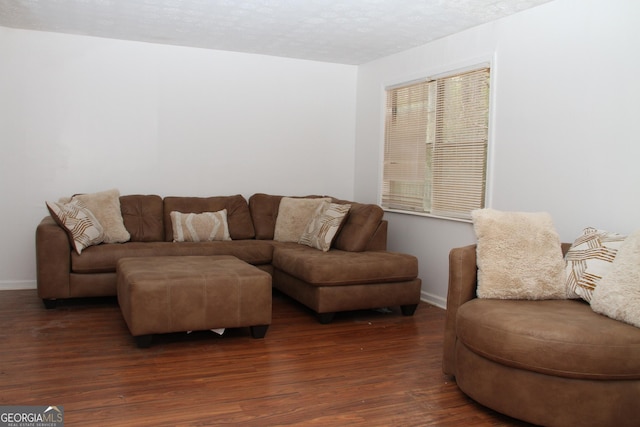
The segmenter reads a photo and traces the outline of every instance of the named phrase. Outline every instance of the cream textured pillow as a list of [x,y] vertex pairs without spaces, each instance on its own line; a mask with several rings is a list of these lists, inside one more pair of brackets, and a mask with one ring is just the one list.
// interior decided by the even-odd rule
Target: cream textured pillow
[[325,252],[329,250],[334,239],[340,227],[351,207],[351,204],[338,204],[326,202],[319,206],[314,215],[307,225],[298,243],[306,245],[321,250]]
[[581,298],[590,303],[594,290],[599,282],[610,269],[618,251],[627,236],[592,228],[585,228],[582,233],[574,242],[565,256],[566,264],[566,288],[568,298]]
[[548,213],[504,212],[491,209],[472,210],[473,224],[478,241],[477,246],[478,281],[477,292],[478,298],[519,299],[566,299],[565,282],[565,266],[559,237],[553,225],[551,217]]
[[610,270],[601,280],[593,292],[591,303],[591,308],[596,312],[621,321],[640,327],[640,229],[630,235],[621,246],[613,262]]
[[227,240],[231,240],[227,220],[227,210],[225,209],[215,212],[206,212],[198,214],[194,213],[182,213],[174,210],[170,214],[173,230],[173,242],[180,242],[218,241]]
[[325,202],[331,202],[331,198],[297,198],[283,197],[280,202],[278,214],[276,221],[274,233],[274,240],[282,242],[298,242],[304,231],[307,225],[315,213],[316,209]]
[[104,243],[120,243],[130,241],[130,235],[125,227],[120,208],[119,195],[118,189],[113,189],[97,193],[74,195],[71,200],[80,200],[95,216],[104,228]]
[[66,231],[70,241],[76,252],[79,254],[86,248],[92,245],[96,245],[102,242],[104,237],[103,228],[91,211],[82,205],[82,203],[76,200],[65,204],[56,202],[46,202],[47,207],[51,215],[58,224]]

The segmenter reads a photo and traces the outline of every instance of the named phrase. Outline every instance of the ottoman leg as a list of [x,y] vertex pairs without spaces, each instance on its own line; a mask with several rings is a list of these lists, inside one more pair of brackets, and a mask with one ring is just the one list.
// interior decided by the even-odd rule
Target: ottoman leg
[[144,335],[136,336],[134,338],[136,343],[139,348],[146,348],[150,347],[152,340],[152,335],[150,334],[146,334],[148,335]]
[[334,312],[330,312],[326,313],[318,313],[317,316],[319,323],[323,324],[327,324],[331,323],[334,318],[336,313]]
[[264,338],[268,329],[269,325],[259,325],[255,326],[251,326],[250,328],[252,337],[256,339]]
[[403,315],[406,316],[412,316],[415,312],[417,308],[417,304],[414,304],[410,305],[405,305],[401,306],[401,310]]

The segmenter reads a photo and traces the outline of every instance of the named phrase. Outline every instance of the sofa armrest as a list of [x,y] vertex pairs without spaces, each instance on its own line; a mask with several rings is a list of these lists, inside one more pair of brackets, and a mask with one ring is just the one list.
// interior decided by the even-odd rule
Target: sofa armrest
[[66,232],[54,221],[52,217],[48,216],[43,219],[38,225],[36,229],[36,250],[37,280],[38,296],[43,299],[69,298],[69,288],[71,257],[71,246]]
[[455,376],[455,355],[456,333],[456,319],[458,308],[466,302],[476,297],[477,277],[476,252],[476,244],[452,249],[449,254],[449,277],[446,314],[444,338],[443,361],[443,373]]

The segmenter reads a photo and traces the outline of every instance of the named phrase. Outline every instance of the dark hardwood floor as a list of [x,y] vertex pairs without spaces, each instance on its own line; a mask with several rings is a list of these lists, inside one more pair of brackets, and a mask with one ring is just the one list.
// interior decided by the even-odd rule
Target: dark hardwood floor
[[441,362],[444,310],[421,302],[413,317],[403,317],[395,307],[391,313],[368,311],[341,313],[328,325],[320,325],[308,310],[280,293],[274,293],[272,323],[264,339],[252,339],[248,328],[228,330],[221,337],[209,331],[156,336],[150,349],[137,349],[122,318],[115,298],[64,301],[54,310],[46,310],[34,290],[0,291],[0,405],[63,405],[65,426],[192,426],[226,425],[273,426],[527,426],[485,408],[466,397],[441,371]]

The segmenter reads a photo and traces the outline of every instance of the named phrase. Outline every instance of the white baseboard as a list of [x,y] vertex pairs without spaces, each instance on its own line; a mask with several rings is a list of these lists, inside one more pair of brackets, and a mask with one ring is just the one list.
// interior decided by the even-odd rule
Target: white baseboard
[[37,282],[29,280],[22,280],[20,281],[0,281],[0,291],[5,290],[15,290],[36,289],[37,287]]
[[421,291],[421,300],[428,303],[443,309],[446,309],[446,299],[429,293],[424,291]]
[[[23,280],[21,281],[0,281],[0,291],[5,290],[16,290],[37,289],[37,281]],[[421,300],[428,303],[441,308],[446,309],[446,299],[430,293],[421,290]]]

